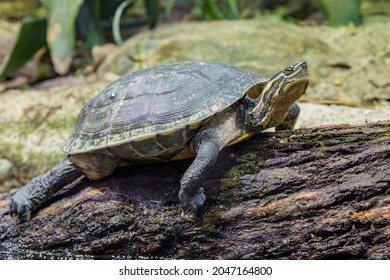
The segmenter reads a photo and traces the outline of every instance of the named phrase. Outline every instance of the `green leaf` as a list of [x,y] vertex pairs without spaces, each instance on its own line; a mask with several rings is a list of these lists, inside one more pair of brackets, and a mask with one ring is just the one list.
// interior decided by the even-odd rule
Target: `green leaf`
[[159,19],[160,12],[160,8],[159,1],[157,0],[144,0],[144,2],[148,18],[148,24],[150,28],[154,28],[156,25]]
[[225,17],[223,13],[218,6],[215,1],[211,0],[203,0],[203,4],[207,15],[209,15],[211,19],[216,19],[220,20],[225,19]]
[[46,41],[46,27],[47,27],[45,19],[25,19],[23,21],[15,42],[12,49],[8,54],[2,63],[0,67],[0,77],[2,77],[24,65],[27,61],[31,59],[36,52],[45,45]]
[[229,9],[229,18],[234,19],[235,19],[239,17],[239,9],[238,4],[236,0],[228,0],[227,2]]
[[166,0],[164,3],[164,14],[165,18],[168,18],[166,19],[171,20],[172,13],[176,0]]
[[78,33],[83,40],[86,47],[90,52],[94,48],[92,47],[98,46],[104,44],[104,34],[102,29],[100,25],[100,21],[99,4],[96,0],[85,0],[81,6],[77,18],[77,29]]
[[47,43],[49,47],[51,58],[53,62],[55,70],[57,73],[62,75],[68,72],[72,61],[72,57],[74,49],[76,34],[75,30],[76,20],[80,7],[84,0],[74,0],[70,1],[56,0],[40,0],[48,13]]
[[315,4],[320,8],[326,17],[328,21],[329,25],[333,26],[346,25],[352,22],[353,24],[358,25],[359,23],[360,10],[361,0],[314,0]]
[[121,17],[126,8],[130,6],[131,5],[133,5],[135,0],[126,0],[121,3],[116,10],[113,18],[112,27],[112,31],[115,43],[120,46],[123,42],[122,35],[121,37],[120,30],[120,23]]

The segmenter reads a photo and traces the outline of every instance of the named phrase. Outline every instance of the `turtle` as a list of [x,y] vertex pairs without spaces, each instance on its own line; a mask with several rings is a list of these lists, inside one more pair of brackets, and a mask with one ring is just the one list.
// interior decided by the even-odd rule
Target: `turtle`
[[34,212],[62,188],[83,176],[91,180],[98,180],[111,174],[118,166],[131,165],[195,158],[180,180],[179,200],[184,213],[196,213],[202,208],[206,199],[202,184],[209,171],[215,164],[221,150],[225,147],[235,144],[274,126],[276,130],[292,130],[300,113],[300,107],[295,103],[305,92],[309,83],[308,67],[306,61],[299,61],[278,72],[271,78],[260,76],[226,63],[214,61],[183,61],[144,69],[132,72],[123,76],[109,85],[100,93],[88,101],[79,114],[74,129],[67,142],[61,147],[67,156],[64,160],[42,175],[35,177],[13,195],[10,204],[11,212],[23,220],[30,220]]

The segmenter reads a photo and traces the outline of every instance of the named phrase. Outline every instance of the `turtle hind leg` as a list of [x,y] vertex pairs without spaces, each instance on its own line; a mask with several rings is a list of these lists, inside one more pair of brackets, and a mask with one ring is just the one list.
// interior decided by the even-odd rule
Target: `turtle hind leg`
[[286,117],[281,124],[276,127],[275,128],[276,131],[287,130],[292,130],[294,127],[299,116],[300,112],[300,107],[295,103],[293,103],[293,104],[289,109],[288,113]]
[[93,181],[110,175],[117,166],[119,161],[117,158],[102,154],[94,153],[85,153],[70,156],[44,174],[36,177],[29,181],[26,185],[16,192],[11,199],[11,213],[15,213],[23,220],[29,221],[33,212],[52,197],[60,190],[67,185],[84,175]]
[[34,178],[14,194],[11,199],[11,213],[17,214],[20,219],[30,221],[33,212],[40,206],[47,201],[57,192],[65,186],[83,175],[82,171],[75,167],[67,158],[44,174]]
[[195,212],[201,207],[202,207],[206,199],[204,193],[204,191],[201,185],[211,168],[215,163],[218,157],[219,151],[219,145],[215,142],[211,140],[207,140],[202,142],[199,146],[196,158],[191,165],[187,170],[183,176],[180,183],[181,184],[181,188],[179,192],[179,198],[184,212]]

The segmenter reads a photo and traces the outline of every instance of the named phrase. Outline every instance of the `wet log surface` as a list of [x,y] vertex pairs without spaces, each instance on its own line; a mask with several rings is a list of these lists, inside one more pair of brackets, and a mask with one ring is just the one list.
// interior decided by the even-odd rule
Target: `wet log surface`
[[265,133],[222,151],[218,164],[204,184],[207,200],[202,217],[182,218],[177,196],[180,178],[192,161],[182,161],[165,164],[118,169],[111,177],[95,182],[83,180],[68,187],[43,207],[29,223],[22,223],[9,215],[9,195],[0,196],[0,258],[140,258],[219,259],[390,259],[390,121],[359,126],[332,126],[297,130],[293,132]]

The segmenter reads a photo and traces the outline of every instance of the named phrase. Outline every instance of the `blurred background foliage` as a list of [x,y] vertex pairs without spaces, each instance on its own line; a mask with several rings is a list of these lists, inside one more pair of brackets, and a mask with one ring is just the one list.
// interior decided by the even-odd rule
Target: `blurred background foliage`
[[[18,68],[38,54],[50,62],[50,70],[42,76],[59,75],[64,75],[74,70],[75,56],[81,53],[90,60],[90,55],[94,47],[115,41],[118,45],[124,38],[128,38],[146,27],[153,28],[159,23],[175,22],[185,20],[227,20],[260,17],[265,14],[273,14],[283,20],[305,22],[309,24],[327,24],[331,26],[336,26],[352,24],[357,25],[365,24],[368,19],[376,18],[388,20],[390,13],[390,0],[239,0],[101,0],[0,0],[0,18],[10,21],[21,21],[21,26],[17,37],[12,49],[0,65],[0,78],[5,78],[10,73]],[[76,68],[83,65],[77,64]]]

